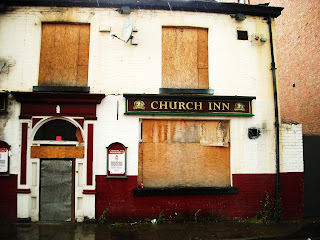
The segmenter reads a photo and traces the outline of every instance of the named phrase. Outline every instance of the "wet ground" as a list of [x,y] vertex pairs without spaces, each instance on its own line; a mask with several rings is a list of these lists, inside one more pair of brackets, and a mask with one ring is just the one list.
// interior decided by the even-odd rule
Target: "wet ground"
[[60,223],[4,223],[0,224],[0,239],[11,240],[19,239],[24,240],[119,240],[198,240],[221,239],[307,239],[309,240],[320,239],[320,222],[316,221],[290,222],[284,222],[268,224],[243,222],[231,221],[233,222],[216,222],[194,223],[168,223],[155,225],[150,223],[136,223],[132,224],[128,223],[116,224]]

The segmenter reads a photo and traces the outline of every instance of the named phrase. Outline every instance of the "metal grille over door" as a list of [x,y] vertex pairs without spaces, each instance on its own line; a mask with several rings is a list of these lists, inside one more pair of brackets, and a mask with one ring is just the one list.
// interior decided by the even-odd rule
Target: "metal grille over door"
[[40,219],[43,221],[72,221],[72,193],[73,189],[72,184],[73,180],[72,173],[73,167],[72,160],[41,160],[41,180],[40,203]]

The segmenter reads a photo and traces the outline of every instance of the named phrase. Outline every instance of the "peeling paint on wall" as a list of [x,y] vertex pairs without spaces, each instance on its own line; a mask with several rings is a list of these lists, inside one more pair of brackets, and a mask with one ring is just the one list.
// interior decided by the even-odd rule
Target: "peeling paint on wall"
[[229,134],[229,126],[228,121],[210,121],[206,122],[201,123],[201,135],[200,144],[204,146],[217,146],[228,147],[230,139]]

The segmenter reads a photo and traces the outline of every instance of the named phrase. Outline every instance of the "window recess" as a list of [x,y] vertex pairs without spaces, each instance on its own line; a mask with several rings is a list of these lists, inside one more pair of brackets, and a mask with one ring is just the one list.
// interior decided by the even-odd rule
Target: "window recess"
[[7,113],[8,99],[8,93],[6,92],[0,92],[0,113]]
[[248,32],[243,30],[237,30],[237,39],[240,40],[248,40]]
[[[160,93],[174,93],[174,91],[190,93],[190,89],[198,89],[198,91],[193,93],[203,93],[199,89],[204,90],[209,88],[208,71],[208,29],[180,27],[162,27],[162,89],[160,89]],[[211,93],[213,92],[207,91],[205,93]]]
[[138,184],[143,183],[145,188],[173,188],[177,189],[184,188],[230,188],[231,184],[230,179],[230,166],[229,121],[222,121],[180,120],[158,120],[144,119],[142,127],[142,142],[139,146],[139,165]]
[[[86,87],[88,82],[88,66],[89,52],[90,30],[90,24],[76,24],[54,23],[42,23],[42,30],[41,51],[40,58],[39,79],[37,91],[45,90],[45,87],[51,86],[55,86],[56,88],[63,87],[64,91],[84,91],[81,89],[76,87]],[[66,88],[66,86],[73,86],[74,88]],[[87,88],[83,89],[87,92]]]

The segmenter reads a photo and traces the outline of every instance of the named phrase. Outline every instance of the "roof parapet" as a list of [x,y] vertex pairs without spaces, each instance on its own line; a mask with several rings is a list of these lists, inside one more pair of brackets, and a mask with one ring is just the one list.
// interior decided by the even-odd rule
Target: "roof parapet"
[[192,1],[172,0],[170,1],[156,0],[83,0],[15,0],[6,0],[6,6],[37,6],[60,7],[77,7],[100,8],[114,8],[118,9],[124,6],[128,6],[133,10],[141,9],[150,10],[185,11],[188,12],[199,12],[214,13],[231,14],[242,13],[246,15],[257,16],[262,16],[278,17],[283,9],[282,7],[272,7],[265,5],[253,5],[233,3],[223,3],[212,1]]

